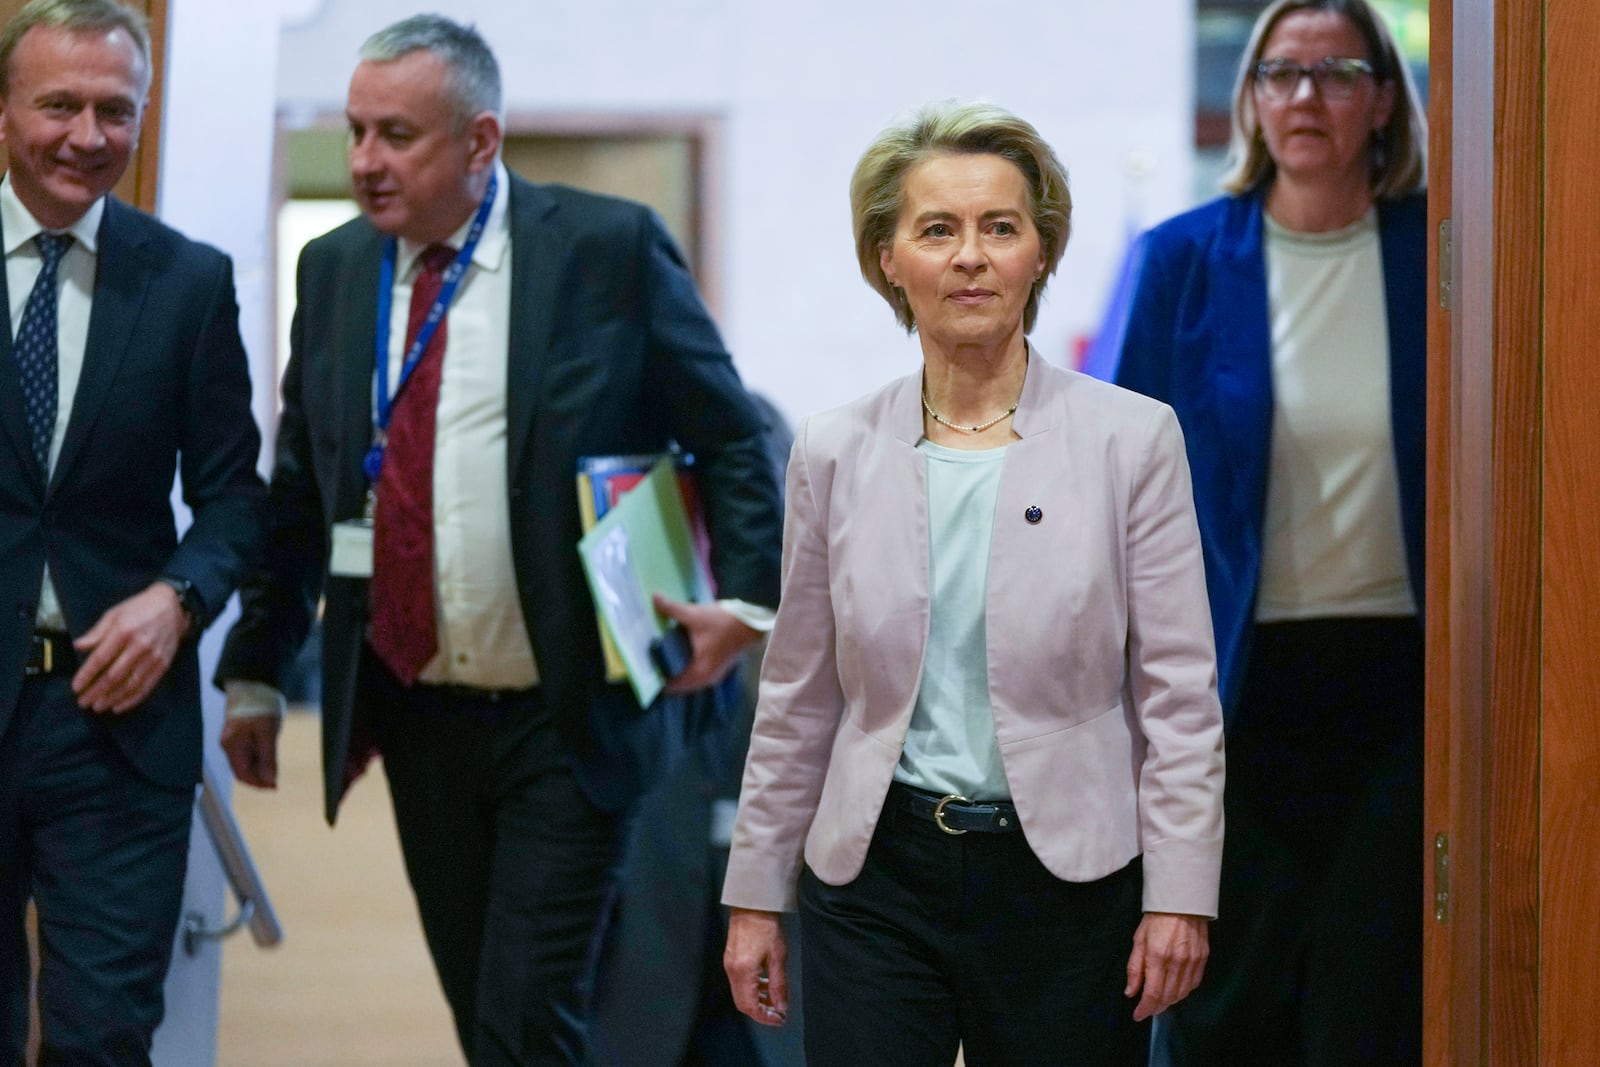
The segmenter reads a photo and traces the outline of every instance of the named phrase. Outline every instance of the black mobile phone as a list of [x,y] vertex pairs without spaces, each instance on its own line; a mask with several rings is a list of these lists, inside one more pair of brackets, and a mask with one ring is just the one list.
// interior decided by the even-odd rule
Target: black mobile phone
[[675,678],[686,670],[692,658],[692,646],[687,632],[680,626],[674,623],[660,636],[650,641],[649,652],[652,663],[661,674],[669,679]]

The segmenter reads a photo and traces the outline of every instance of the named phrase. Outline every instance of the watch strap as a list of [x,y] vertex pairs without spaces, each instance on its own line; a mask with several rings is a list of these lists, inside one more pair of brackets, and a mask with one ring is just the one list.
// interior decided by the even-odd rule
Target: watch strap
[[156,581],[171,588],[176,595],[180,606],[188,620],[188,632],[197,632],[202,624],[203,607],[191,581],[178,576],[164,574],[157,577]]

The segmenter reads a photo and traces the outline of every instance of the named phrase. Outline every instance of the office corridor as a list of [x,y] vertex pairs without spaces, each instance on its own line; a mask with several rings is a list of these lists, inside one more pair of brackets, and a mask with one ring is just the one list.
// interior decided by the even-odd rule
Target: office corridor
[[453,1067],[462,1063],[442,995],[428,959],[399,854],[382,771],[371,772],[356,784],[341,811],[338,830],[330,830],[322,819],[317,716],[294,713],[287,717],[280,747],[280,788],[275,794],[236,786],[233,807],[285,930],[285,941],[275,949],[259,950],[244,933],[230,939],[224,949],[217,1064],[222,1067]]

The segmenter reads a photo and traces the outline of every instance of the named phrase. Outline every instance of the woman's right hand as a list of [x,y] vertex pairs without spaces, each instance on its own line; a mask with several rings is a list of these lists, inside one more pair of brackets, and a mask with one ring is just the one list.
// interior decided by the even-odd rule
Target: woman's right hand
[[723,962],[735,1004],[741,1012],[762,1025],[779,1026],[786,1021],[788,1006],[786,970],[786,945],[780,922],[780,913],[733,907],[730,912],[728,937]]

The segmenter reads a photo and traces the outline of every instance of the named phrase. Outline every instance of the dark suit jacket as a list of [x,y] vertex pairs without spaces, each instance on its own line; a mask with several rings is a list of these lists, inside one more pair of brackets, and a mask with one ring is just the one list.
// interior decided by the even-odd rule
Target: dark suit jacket
[[[194,242],[134,209],[108,198],[98,237],[98,265],[84,363],[65,439],[48,487],[32,452],[9,330],[4,330],[0,368],[0,587],[10,598],[0,622],[0,733],[4,732],[18,697],[46,560],[73,636],[84,633],[111,607],[166,574],[192,581],[208,622],[223,606],[259,541],[259,509],[265,492],[254,468],[261,444],[250,410],[251,384],[240,338],[230,261],[216,250]],[[183,788],[200,780],[199,664],[194,642],[186,642],[146,705],[132,713],[97,719],[141,773],[159,783]],[[179,541],[170,502],[176,471],[194,521]],[[4,307],[5,277],[0,270],[0,307]]]
[[[655,215],[637,204],[513,178],[509,187],[513,257],[507,393],[509,497],[517,584],[546,703],[553,710],[583,787],[601,807],[617,808],[644,791],[694,732],[693,715],[703,704],[669,697],[642,711],[625,686],[605,684],[593,605],[576,550],[581,531],[575,486],[576,462],[580,456],[656,451],[675,441],[696,456],[713,546],[712,567],[720,595],[763,604],[777,603],[780,516],[775,482],[763,447],[763,426],[673,244]],[[302,254],[274,472],[265,567],[242,590],[243,615],[228,640],[217,676],[282,684],[310,626],[319,596],[326,595],[322,691],[326,814],[332,822],[342,793],[358,699],[357,671],[368,613],[366,581],[326,576],[329,526],[360,515],[366,487],[361,460],[371,441],[373,353],[382,235],[360,218],[312,242]]]
[[[1225,711],[1231,715],[1241,691],[1257,592],[1273,408],[1270,330],[1263,239],[1262,194],[1221,198],[1161,224],[1144,235],[1133,252],[1120,295],[1084,370],[1172,404],[1183,428],[1193,480],[1219,664],[1219,685]],[[1423,604],[1423,577],[1426,334],[1425,311],[1426,205],[1422,194],[1378,205],[1390,355],[1391,421],[1408,570],[1419,611]]]

